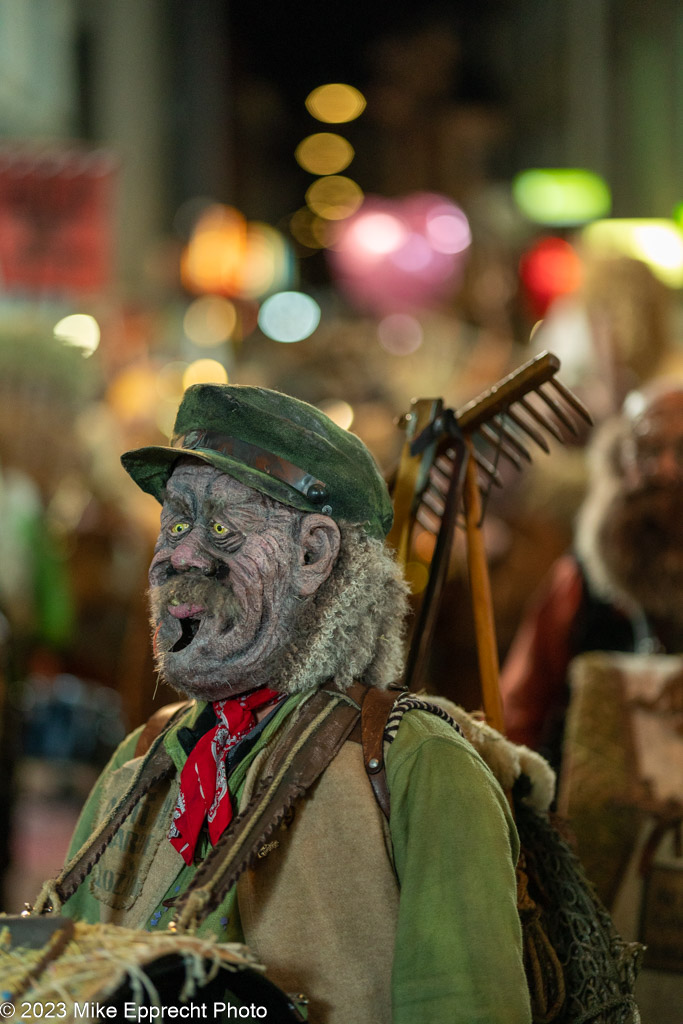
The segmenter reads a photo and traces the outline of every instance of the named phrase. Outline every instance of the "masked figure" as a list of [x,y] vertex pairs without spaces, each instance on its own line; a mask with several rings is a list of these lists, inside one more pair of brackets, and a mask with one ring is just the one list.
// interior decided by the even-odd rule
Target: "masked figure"
[[683,652],[683,388],[677,383],[662,381],[628,397],[621,415],[605,423],[591,446],[589,489],[578,517],[574,551],[558,560],[531,605],[514,640],[502,672],[501,683],[508,736],[541,751],[558,768],[569,691],[566,670],[574,657],[589,651],[606,651],[673,654]]
[[[280,393],[244,386],[196,385],[185,393],[170,446],[145,448],[125,454],[122,463],[139,486],[162,502],[161,529],[149,573],[151,624],[157,671],[187,699],[161,732],[140,728],[123,742],[98,782],[82,814],[71,848],[76,853],[99,826],[106,834],[106,851],[61,910],[74,917],[154,931],[192,915],[197,934],[247,943],[282,990],[307,994],[310,1021],[328,1024],[473,1024],[523,1024],[531,1019],[523,965],[515,879],[518,839],[504,792],[479,754],[452,723],[408,700],[368,766],[355,728],[330,751],[315,749],[309,756],[326,762],[312,782],[298,765],[330,708],[347,715],[401,677],[408,590],[384,539],[393,519],[389,495],[371,455],[357,437],[339,428],[317,409]],[[202,886],[225,843],[244,847],[235,870]],[[278,814],[274,805],[294,770],[301,795]],[[115,808],[144,781],[144,792],[122,824]],[[384,811],[369,781],[382,761]],[[158,757],[167,759],[157,778],[152,769]]]

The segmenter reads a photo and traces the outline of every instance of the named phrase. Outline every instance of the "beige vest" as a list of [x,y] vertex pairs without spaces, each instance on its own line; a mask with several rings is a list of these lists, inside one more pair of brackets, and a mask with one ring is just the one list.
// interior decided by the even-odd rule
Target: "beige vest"
[[[398,910],[398,884],[392,867],[388,826],[376,802],[364,768],[360,744],[347,742],[309,793],[296,804],[292,821],[281,827],[256,862],[238,881],[238,902],[245,941],[267,968],[268,977],[285,992],[302,993],[309,999],[309,1022],[322,1024],[389,1024],[391,1017],[390,978]],[[91,889],[103,903],[102,919],[128,927],[142,927],[164,896],[183,861],[165,838],[175,800],[176,782],[168,790],[146,797],[136,818],[146,824],[146,842],[109,847],[101,859]],[[139,763],[138,758],[112,774],[102,801],[102,811],[108,806],[107,795],[119,793]],[[248,801],[270,749],[258,755],[247,776],[242,805]],[[101,884],[119,878],[109,893]],[[151,827],[152,809],[157,819]]]
[[309,1020],[315,1024],[389,1024],[391,1017],[390,978],[398,911],[398,884],[390,861],[388,831],[367,779],[359,743],[347,742],[309,794],[297,805],[292,825],[276,835],[280,845],[245,873],[238,884],[238,901],[246,942],[268,968],[268,976],[286,992],[303,992],[310,999]]

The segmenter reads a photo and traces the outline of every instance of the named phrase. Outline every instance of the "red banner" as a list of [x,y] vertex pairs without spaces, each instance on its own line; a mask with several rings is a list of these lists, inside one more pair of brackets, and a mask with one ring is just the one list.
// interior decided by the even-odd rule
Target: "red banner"
[[80,295],[100,292],[111,283],[113,268],[113,212],[116,164],[111,154],[101,150],[52,149],[38,153],[16,148],[0,149],[0,291],[46,295]]

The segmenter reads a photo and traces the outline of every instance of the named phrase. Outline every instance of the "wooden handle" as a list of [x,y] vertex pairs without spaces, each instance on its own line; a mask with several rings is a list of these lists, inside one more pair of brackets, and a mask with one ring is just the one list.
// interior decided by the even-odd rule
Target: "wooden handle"
[[472,450],[472,442],[468,439],[469,456],[466,470],[464,496],[469,577],[484,711],[489,725],[504,734],[503,710],[499,686],[499,666],[489,576],[480,523],[481,519],[481,500],[477,477],[477,469]]

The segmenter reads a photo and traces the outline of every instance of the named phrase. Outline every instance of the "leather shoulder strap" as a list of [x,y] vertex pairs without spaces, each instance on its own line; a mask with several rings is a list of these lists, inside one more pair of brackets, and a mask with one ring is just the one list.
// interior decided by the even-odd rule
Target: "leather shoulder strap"
[[175,924],[178,931],[194,930],[199,922],[218,905],[241,874],[253,861],[257,852],[269,839],[295,801],[302,798],[333,759],[351,732],[359,715],[358,707],[338,696],[321,690],[316,692],[303,706],[294,727],[287,731],[265,767],[261,782],[247,807],[235,817],[197,870],[189,887],[177,900]]
[[182,701],[163,706],[151,715],[138,738],[134,753],[134,757],[144,756],[148,751],[156,737],[160,734],[175,715],[183,709],[190,707],[191,701]]
[[390,799],[386,776],[384,757],[384,733],[387,722],[396,701],[402,691],[394,690],[382,690],[372,687],[368,689],[362,704],[361,717],[361,741],[365,768],[376,799],[388,821],[390,814]]

